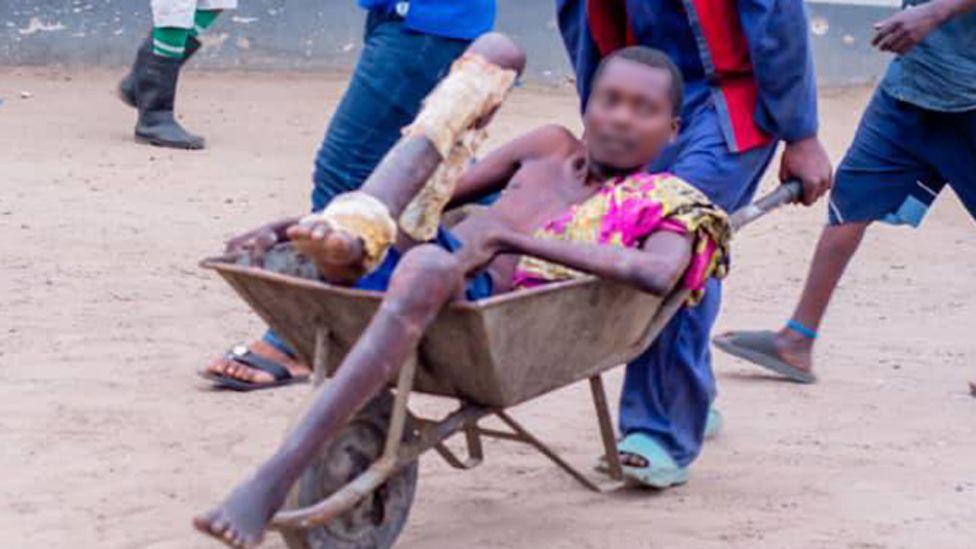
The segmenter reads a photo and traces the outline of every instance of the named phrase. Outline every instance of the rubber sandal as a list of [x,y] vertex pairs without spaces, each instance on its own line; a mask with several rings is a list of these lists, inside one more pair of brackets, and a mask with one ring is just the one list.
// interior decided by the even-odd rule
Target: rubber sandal
[[814,374],[799,369],[787,363],[778,357],[773,343],[776,333],[769,331],[743,331],[741,332],[731,332],[714,338],[713,343],[719,349],[731,355],[748,361],[765,368],[794,382],[806,384],[816,383],[817,379]]
[[704,434],[703,436],[705,440],[710,440],[716,438],[720,433],[724,425],[724,420],[723,416],[719,410],[713,406],[709,408]]
[[618,445],[618,449],[621,454],[626,453],[636,455],[644,459],[648,464],[642,468],[629,465],[622,465],[624,480],[629,484],[658,489],[664,489],[687,482],[688,476],[687,469],[678,466],[671,456],[651,437],[643,433],[632,433],[624,438]]
[[[717,437],[721,431],[724,425],[724,419],[720,411],[713,406],[709,408],[704,435],[703,436],[704,440],[711,440]],[[605,455],[601,455],[593,467],[596,472],[609,475],[609,465]]]
[[243,345],[237,345],[225,354],[225,359],[232,361],[263,371],[273,376],[274,381],[267,383],[258,383],[246,381],[223,375],[209,372],[201,372],[200,375],[206,379],[213,381],[216,388],[233,390],[243,392],[280,387],[292,384],[305,382],[309,380],[309,375],[294,376],[282,365],[278,362],[255,353]]

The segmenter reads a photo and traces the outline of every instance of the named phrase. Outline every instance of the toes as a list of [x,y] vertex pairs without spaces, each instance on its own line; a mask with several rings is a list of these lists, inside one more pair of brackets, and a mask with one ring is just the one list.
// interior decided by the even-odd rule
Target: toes
[[222,519],[216,511],[213,511],[204,515],[195,517],[193,521],[194,528],[203,533],[219,537],[227,530],[229,523]]
[[648,464],[647,460],[640,456],[635,455],[630,453],[621,453],[620,458],[621,463],[628,466],[633,467],[642,468],[647,466]]
[[224,520],[219,518],[215,518],[211,524],[211,530],[215,536],[227,535],[226,534],[228,531],[229,533],[230,523]]
[[218,375],[223,375],[227,369],[228,363],[227,359],[222,358],[209,364],[201,373],[208,373]]
[[212,525],[208,517],[209,516],[198,516],[193,519],[193,527],[202,533],[209,534],[212,532]]

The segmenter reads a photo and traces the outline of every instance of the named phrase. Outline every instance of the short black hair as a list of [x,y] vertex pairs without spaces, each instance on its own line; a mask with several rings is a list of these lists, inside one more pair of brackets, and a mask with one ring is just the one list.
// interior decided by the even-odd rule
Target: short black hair
[[644,46],[629,46],[612,52],[601,60],[595,71],[591,81],[594,87],[601,76],[606,66],[614,59],[623,59],[642,64],[649,67],[668,71],[670,73],[671,87],[669,91],[669,96],[672,103],[672,114],[679,117],[683,102],[683,79],[679,70],[667,54],[657,49]]

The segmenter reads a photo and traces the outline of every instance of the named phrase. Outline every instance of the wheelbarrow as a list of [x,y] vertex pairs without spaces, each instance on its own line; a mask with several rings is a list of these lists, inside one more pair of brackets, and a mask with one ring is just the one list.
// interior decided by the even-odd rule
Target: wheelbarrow
[[[385,391],[363,407],[335,439],[321,448],[315,462],[303,473],[289,495],[285,508],[272,519],[270,527],[279,531],[290,548],[318,549],[391,547],[404,525],[416,491],[419,456],[432,449],[453,468],[471,469],[483,461],[482,440],[488,438],[513,441],[533,447],[587,488],[601,493],[621,485],[622,471],[601,374],[634,358],[644,351],[688,298],[687,290],[677,289],[663,299],[620,284],[594,278],[584,278],[501,295],[473,302],[455,302],[444,308],[425,334],[414,357],[401,369],[393,389]],[[292,346],[301,360],[313,365],[313,383],[320,386],[333,373],[379,307],[383,293],[334,286],[318,281],[232,263],[223,258],[204,261],[204,266],[216,270],[263,319]],[[584,379],[588,380],[611,481],[598,483],[570,464],[505,411],[509,408]],[[795,201],[802,190],[798,182],[789,182],[731,216],[733,231],[779,206]],[[456,410],[438,419],[420,417],[407,408],[411,391],[457,400]],[[466,455],[460,456],[444,443],[455,434],[463,434]],[[489,415],[499,419],[503,429],[480,425]]]

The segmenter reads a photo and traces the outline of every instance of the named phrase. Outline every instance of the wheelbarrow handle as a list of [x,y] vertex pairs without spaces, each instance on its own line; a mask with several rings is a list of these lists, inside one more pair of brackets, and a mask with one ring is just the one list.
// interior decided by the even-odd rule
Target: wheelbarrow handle
[[785,182],[773,191],[761,197],[752,203],[737,210],[730,217],[730,221],[733,231],[738,231],[743,227],[770,212],[785,205],[799,201],[802,195],[803,188],[801,182],[796,179]]

